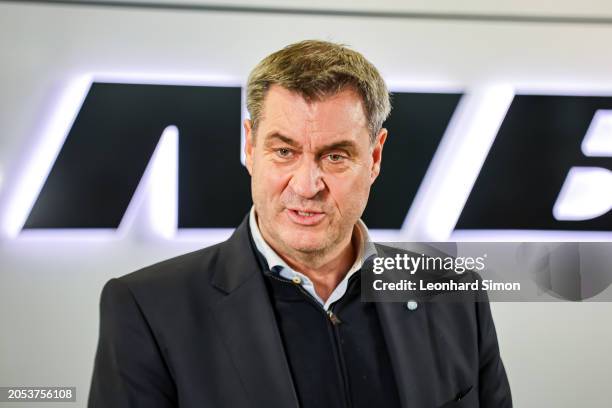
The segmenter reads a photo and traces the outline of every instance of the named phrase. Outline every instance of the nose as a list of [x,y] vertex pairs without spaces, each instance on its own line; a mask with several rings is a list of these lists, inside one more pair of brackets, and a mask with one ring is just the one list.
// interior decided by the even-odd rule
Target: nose
[[319,167],[315,161],[306,157],[303,157],[298,166],[293,172],[289,185],[294,192],[303,198],[313,198],[321,191],[325,189],[325,185],[323,181],[321,172]]

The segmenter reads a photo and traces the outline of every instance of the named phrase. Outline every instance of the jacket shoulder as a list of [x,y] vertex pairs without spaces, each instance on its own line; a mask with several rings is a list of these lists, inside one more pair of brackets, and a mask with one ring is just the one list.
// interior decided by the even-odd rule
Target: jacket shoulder
[[222,246],[226,243],[220,243],[215,245],[177,256],[145,267],[117,278],[118,281],[125,285],[138,300],[149,299],[161,299],[175,296],[180,296],[196,288],[200,291],[210,290],[210,283],[220,261],[219,257]]

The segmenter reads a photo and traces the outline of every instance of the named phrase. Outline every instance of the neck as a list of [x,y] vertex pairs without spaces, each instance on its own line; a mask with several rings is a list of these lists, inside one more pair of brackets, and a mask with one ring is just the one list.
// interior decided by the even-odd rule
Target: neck
[[298,256],[286,256],[279,253],[285,262],[295,270],[300,272],[307,276],[312,282],[316,292],[323,301],[326,301],[334,290],[342,280],[354,262],[357,254],[356,248],[356,244],[353,240],[353,234],[347,240],[337,247],[337,250],[323,256],[307,254],[295,254]]

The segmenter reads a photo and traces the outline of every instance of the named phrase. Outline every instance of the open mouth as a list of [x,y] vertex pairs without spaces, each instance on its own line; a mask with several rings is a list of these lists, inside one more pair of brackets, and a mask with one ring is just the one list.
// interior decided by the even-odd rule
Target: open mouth
[[297,224],[302,225],[310,226],[318,224],[327,215],[323,212],[317,212],[310,210],[287,209],[288,214],[291,221]]

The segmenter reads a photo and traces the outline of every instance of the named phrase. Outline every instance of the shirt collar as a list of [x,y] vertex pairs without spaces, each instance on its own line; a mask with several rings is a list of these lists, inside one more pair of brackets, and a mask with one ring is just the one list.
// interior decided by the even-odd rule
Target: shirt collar
[[358,252],[355,261],[344,277],[325,302],[317,295],[312,282],[307,276],[298,271],[293,270],[268,244],[263,238],[257,223],[254,205],[251,209],[249,217],[249,225],[252,237],[257,250],[262,254],[266,261],[270,270],[287,279],[296,281],[327,310],[333,303],[341,298],[346,292],[348,285],[348,281],[356,272],[360,270],[365,260],[372,256],[376,255],[376,248],[370,239],[368,229],[362,220],[358,220],[353,231],[353,235],[358,241]]

